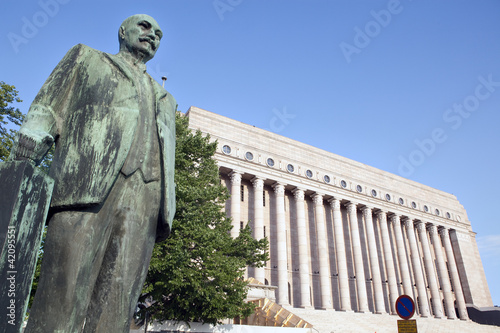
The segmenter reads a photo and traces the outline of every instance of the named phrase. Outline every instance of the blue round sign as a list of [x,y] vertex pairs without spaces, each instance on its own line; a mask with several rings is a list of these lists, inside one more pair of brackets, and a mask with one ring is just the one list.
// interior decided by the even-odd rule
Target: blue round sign
[[399,316],[403,319],[407,320],[411,318],[414,315],[415,311],[415,306],[414,302],[410,296],[406,295],[401,295],[396,301],[396,311]]

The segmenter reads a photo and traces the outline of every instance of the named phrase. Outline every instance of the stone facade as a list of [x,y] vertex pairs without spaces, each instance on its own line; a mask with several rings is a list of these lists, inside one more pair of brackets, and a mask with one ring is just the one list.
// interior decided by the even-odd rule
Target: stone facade
[[398,176],[246,124],[192,106],[188,112],[190,128],[210,135],[212,139],[218,141],[217,159],[222,181],[230,189],[231,197],[226,204],[226,211],[233,220],[233,236],[237,235],[241,226],[249,221],[256,238],[268,237],[270,242],[270,260],[265,268],[249,268],[248,275],[266,284],[277,286],[276,297],[279,304],[294,307],[395,314],[394,302],[400,294],[409,294],[416,302],[419,316],[467,320],[466,302],[480,307],[493,306],[475,239],[466,211],[455,196]]

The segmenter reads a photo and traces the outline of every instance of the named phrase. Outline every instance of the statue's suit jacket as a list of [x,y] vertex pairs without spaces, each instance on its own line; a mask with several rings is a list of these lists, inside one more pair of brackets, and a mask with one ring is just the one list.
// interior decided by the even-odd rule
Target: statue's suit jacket
[[[35,99],[20,130],[20,135],[28,137],[36,143],[31,159],[39,161],[55,140],[56,148],[49,174],[55,179],[51,208],[84,207],[102,203],[112,187],[120,171],[129,152],[139,120],[139,98],[136,86],[140,82],[136,77],[118,56],[98,51],[84,45],[80,44],[71,49],[52,72]],[[157,242],[165,239],[169,234],[175,210],[174,161],[175,155],[175,118],[176,102],[174,98],[149,76],[153,89],[156,120],[160,148],[162,176],[162,203],[160,210],[157,232]]]

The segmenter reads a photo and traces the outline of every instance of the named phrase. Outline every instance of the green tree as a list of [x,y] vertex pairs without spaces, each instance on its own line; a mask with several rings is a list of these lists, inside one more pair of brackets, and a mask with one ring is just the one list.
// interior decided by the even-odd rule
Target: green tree
[[166,241],[155,246],[141,300],[152,299],[154,303],[147,310],[154,320],[196,321],[215,324],[226,318],[250,315],[254,305],[243,302],[246,297],[248,284],[244,279],[245,266],[262,267],[268,259],[267,249],[268,243],[267,239],[257,240],[253,239],[248,225],[240,231],[240,236],[234,239],[230,235],[231,221],[222,209],[229,196],[227,189],[220,182],[217,163],[213,158],[217,145],[199,131],[193,132],[188,129],[188,118],[178,114],[176,118],[176,126],[177,136],[175,170],[177,207],[171,235]]
[[[9,85],[2,81],[0,81],[0,161],[6,161],[8,158],[16,136],[19,126],[21,126],[25,116],[19,109],[9,105],[10,103],[23,101],[18,97],[18,92],[13,85]],[[39,165],[39,166],[44,172],[48,173],[52,161],[55,145],[53,145],[49,150]],[[9,122],[13,125],[15,125],[15,128],[6,128]]]
[[42,237],[40,248],[38,254],[34,275],[31,288],[29,300],[28,304],[28,308],[31,308],[38,285],[40,275],[42,259],[43,259],[43,251],[47,230],[47,226],[45,226]]
[[2,81],[0,81],[0,161],[6,161],[12,147],[17,130],[12,128],[10,129],[6,128],[9,122],[19,127],[24,119],[24,116],[19,109],[8,105],[14,102],[23,102],[18,96],[18,92],[13,85],[9,85]]

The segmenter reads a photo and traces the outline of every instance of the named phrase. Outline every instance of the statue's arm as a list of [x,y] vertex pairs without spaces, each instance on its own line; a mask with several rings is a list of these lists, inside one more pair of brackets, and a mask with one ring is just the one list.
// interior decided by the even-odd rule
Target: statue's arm
[[58,64],[42,87],[32,103],[24,121],[19,131],[18,137],[10,153],[9,160],[29,160],[39,164],[58,136],[63,122],[67,107],[71,98],[71,93],[78,71],[78,65],[81,59],[85,46],[80,44],[72,48]]

